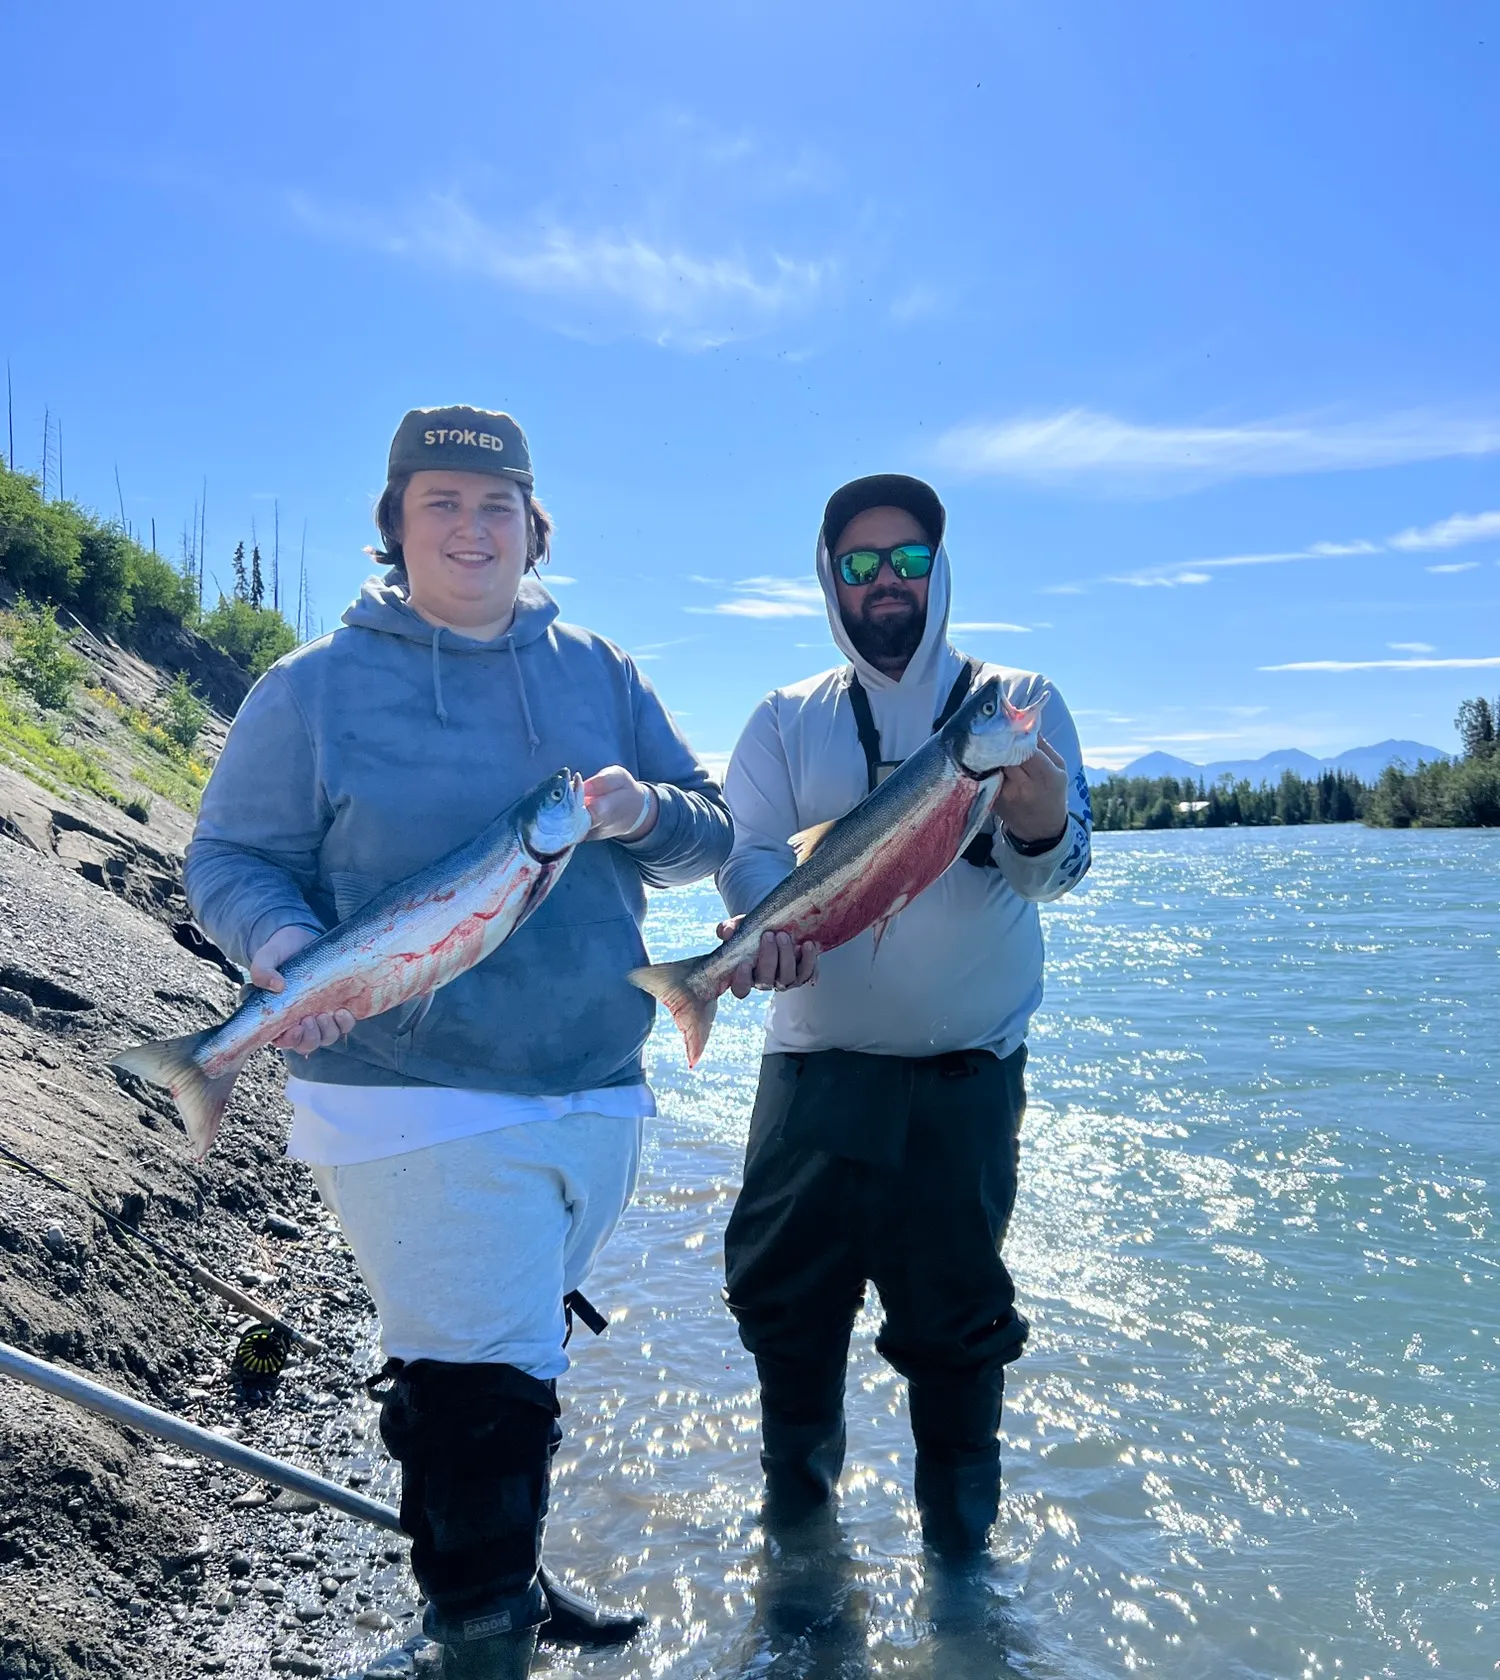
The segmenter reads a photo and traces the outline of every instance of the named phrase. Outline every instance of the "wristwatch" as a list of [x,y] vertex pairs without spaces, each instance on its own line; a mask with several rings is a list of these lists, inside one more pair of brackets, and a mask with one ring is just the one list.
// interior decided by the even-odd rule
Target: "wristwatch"
[[1001,831],[1007,844],[1014,852],[1024,857],[1036,857],[1042,855],[1058,846],[1067,834],[1068,824],[1066,819],[1063,829],[1053,837],[1041,840],[1027,841],[1018,838],[1001,824]]

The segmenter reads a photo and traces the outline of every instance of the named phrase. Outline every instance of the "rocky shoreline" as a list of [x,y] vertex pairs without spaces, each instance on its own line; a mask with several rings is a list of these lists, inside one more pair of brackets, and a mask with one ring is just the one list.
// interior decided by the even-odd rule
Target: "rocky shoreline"
[[[275,1058],[263,1054],[244,1073],[215,1154],[195,1166],[169,1100],[111,1074],[109,1055],[128,1042],[196,1029],[228,1011],[235,989],[215,951],[194,940],[175,881],[175,859],[100,801],[65,802],[0,769],[0,1141],[139,1228],[263,1299],[326,1345],[322,1357],[297,1356],[264,1391],[246,1389],[229,1366],[243,1319],[97,1217],[83,1202],[0,1160],[0,1339],[187,1419],[393,1502],[395,1482],[359,1379],[376,1364],[373,1312],[350,1256],[303,1168],[282,1156],[287,1120]],[[400,1538],[274,1490],[0,1376],[0,1680],[75,1680],[76,1676],[347,1675],[420,1671],[433,1654],[415,1634],[418,1603]]]

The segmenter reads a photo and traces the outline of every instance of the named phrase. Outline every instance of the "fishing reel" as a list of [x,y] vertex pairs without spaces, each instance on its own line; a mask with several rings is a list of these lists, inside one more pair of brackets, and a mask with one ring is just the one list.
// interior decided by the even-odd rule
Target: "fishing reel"
[[231,1363],[232,1373],[248,1386],[259,1386],[270,1382],[280,1375],[288,1360],[292,1346],[291,1335],[281,1326],[257,1323],[245,1330],[239,1338]]

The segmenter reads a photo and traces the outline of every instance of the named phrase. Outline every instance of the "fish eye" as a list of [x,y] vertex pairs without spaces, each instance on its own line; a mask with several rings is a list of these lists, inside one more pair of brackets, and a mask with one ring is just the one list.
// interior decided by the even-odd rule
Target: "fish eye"
[[990,716],[994,715],[996,708],[993,698],[986,701],[981,708],[982,715],[986,716]]

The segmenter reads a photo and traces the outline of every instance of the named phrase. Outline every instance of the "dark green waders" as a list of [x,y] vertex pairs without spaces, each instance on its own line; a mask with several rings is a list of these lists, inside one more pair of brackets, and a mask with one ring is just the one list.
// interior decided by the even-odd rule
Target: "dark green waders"
[[1015,1290],[1000,1253],[1016,1194],[1020,1128],[1025,1108],[1023,1046],[1003,1061],[982,1050],[914,1060],[837,1051],[764,1057],[748,1147],[744,1184],[726,1232],[727,1298],[761,1381],[767,1524],[799,1524],[830,1503],[845,1456],[844,1381],[851,1330],[869,1283],[875,1283],[885,1315],[876,1346],[907,1380],[916,1457],[915,1490],[925,1543],[940,1557],[960,1561],[983,1554],[1000,1504],[999,1433],[1005,1366],[1021,1352],[1029,1327],[1014,1308]]

